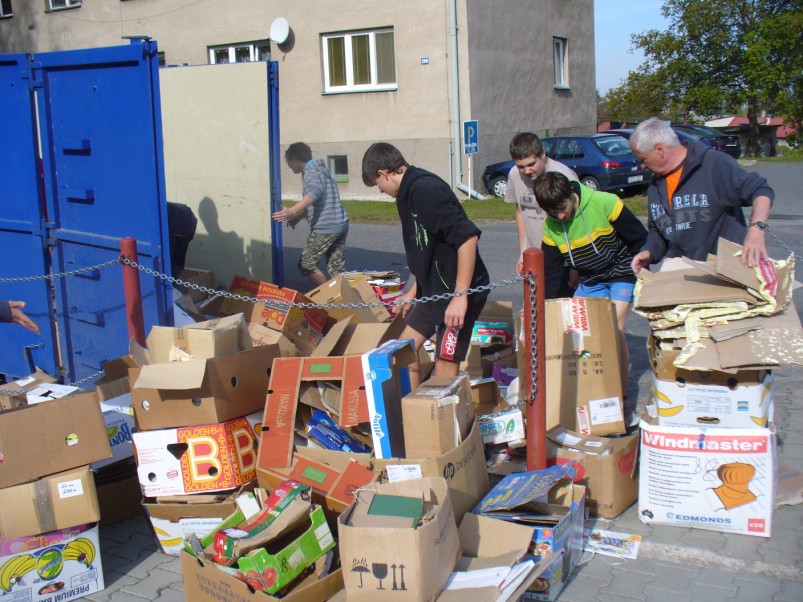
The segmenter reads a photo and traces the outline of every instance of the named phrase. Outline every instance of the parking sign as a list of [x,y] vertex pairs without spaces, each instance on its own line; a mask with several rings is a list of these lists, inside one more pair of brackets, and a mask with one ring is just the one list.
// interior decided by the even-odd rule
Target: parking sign
[[474,154],[478,152],[478,121],[475,120],[463,122],[463,130],[464,154]]

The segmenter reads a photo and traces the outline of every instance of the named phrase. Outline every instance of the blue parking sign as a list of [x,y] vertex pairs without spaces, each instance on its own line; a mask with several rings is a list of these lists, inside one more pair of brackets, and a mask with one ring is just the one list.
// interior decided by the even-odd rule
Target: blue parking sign
[[473,154],[478,152],[478,121],[475,120],[463,122],[463,130],[464,154]]

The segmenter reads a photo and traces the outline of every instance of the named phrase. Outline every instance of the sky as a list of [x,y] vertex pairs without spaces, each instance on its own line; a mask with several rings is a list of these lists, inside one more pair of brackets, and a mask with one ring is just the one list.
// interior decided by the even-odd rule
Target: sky
[[594,0],[596,72],[596,85],[601,95],[605,95],[610,88],[618,87],[627,76],[628,72],[636,69],[643,60],[643,54],[639,51],[630,52],[631,46],[630,34],[639,33],[652,29],[665,30],[668,24],[661,14],[662,0]]

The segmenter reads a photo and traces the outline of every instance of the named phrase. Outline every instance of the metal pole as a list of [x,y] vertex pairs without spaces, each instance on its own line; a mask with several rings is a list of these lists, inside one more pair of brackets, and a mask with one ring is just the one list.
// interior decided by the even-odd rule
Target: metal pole
[[[144,320],[143,315],[141,290],[139,272],[136,268],[126,264],[122,264],[124,293],[125,299],[129,338],[134,340],[143,347],[145,346]],[[120,246],[121,256],[138,263],[137,243],[135,238],[128,237],[121,239]]]
[[546,468],[546,400],[545,377],[545,345],[544,341],[545,323],[544,268],[543,252],[536,248],[529,248],[523,253],[524,279],[524,297],[522,327],[524,334],[525,355],[528,368],[526,372],[526,419],[527,471],[542,470]]

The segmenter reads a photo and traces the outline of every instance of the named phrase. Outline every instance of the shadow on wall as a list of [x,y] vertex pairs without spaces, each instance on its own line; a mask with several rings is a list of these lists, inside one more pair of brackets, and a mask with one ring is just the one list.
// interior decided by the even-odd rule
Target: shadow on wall
[[252,271],[246,252],[244,239],[235,232],[221,230],[217,206],[214,200],[205,196],[198,205],[198,218],[202,222],[205,232],[196,234],[190,246],[190,256],[193,258],[187,261],[187,266],[211,270],[216,282],[228,286],[231,281],[231,277],[236,274],[251,277]]

